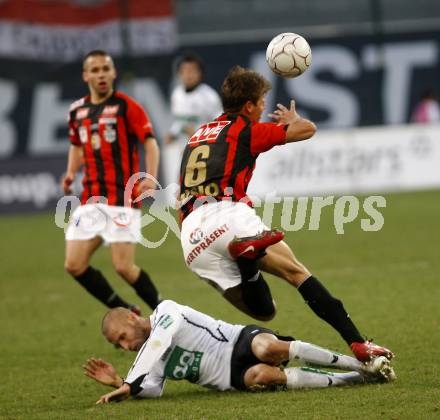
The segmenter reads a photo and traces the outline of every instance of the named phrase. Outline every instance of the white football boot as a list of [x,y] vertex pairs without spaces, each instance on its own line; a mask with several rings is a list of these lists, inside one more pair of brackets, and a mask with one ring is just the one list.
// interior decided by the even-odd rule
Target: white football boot
[[389,359],[384,356],[380,356],[374,358],[368,362],[364,363],[362,371],[368,382],[390,382],[396,380],[396,375]]

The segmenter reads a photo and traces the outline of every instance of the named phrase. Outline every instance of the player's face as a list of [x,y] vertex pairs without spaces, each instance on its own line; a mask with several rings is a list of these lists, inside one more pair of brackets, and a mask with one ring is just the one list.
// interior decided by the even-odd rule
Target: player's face
[[249,114],[249,118],[253,121],[257,122],[260,120],[265,107],[265,97],[263,96],[264,97],[260,97],[256,104],[250,103]]
[[189,62],[184,62],[180,65],[178,74],[180,79],[182,83],[185,87],[190,89],[197,85],[202,80],[202,74],[199,67],[197,63]]
[[134,318],[134,317],[128,319],[124,324],[113,330],[111,334],[108,336],[108,340],[118,348],[121,348],[128,351],[138,351],[142,346],[147,339],[148,338],[148,334],[142,326],[140,322],[138,317]]
[[99,97],[106,97],[113,89],[113,83],[116,77],[116,71],[111,57],[107,56],[91,56],[84,62],[83,79],[88,85],[91,93]]

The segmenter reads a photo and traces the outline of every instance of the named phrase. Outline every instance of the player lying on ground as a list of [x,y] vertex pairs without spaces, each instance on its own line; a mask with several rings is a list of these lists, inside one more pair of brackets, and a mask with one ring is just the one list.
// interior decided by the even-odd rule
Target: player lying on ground
[[297,289],[314,313],[336,329],[360,361],[367,361],[371,355],[392,357],[392,352],[387,349],[366,341],[350,318],[341,301],[333,296],[319,280],[298,260],[289,246],[283,240],[283,232],[268,229],[256,213],[246,191],[259,155],[275,147],[308,139],[314,135],[316,128],[312,122],[297,114],[293,100],[289,109],[280,104],[272,116],[276,123],[259,122],[265,106],[265,96],[272,86],[262,75],[250,70],[235,66],[229,73],[223,83],[221,91],[224,113],[212,122],[202,125],[188,141],[182,158],[181,171],[181,199],[184,204],[181,209],[181,242],[186,264],[193,272],[213,286],[233,305],[256,320],[269,320],[275,316],[276,308],[269,288],[261,272],[267,272],[285,280]]
[[[194,383],[220,390],[244,390],[256,387],[284,386],[288,389],[328,387],[389,381],[395,377],[389,360],[382,356],[373,359],[367,363],[363,363],[352,357],[343,355],[288,337],[278,336],[271,330],[253,325],[233,325],[210,317],[189,307],[167,300],[159,305],[150,317],[143,318],[124,308],[114,308],[105,315],[102,324],[102,332],[109,342],[125,350],[139,352],[125,380],[119,376],[113,366],[100,359],[89,359],[84,367],[86,375],[105,385],[113,386],[118,389],[102,396],[97,403],[104,403],[125,398],[131,395],[144,398],[161,396],[166,378],[177,380],[186,379]],[[317,366],[329,367],[349,371],[345,373],[332,373],[309,368],[287,368],[283,370],[278,366],[295,359]]]

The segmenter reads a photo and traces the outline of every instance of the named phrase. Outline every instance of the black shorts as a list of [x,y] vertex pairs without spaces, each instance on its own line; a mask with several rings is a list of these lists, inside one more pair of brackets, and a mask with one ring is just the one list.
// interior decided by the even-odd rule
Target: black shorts
[[294,341],[294,338],[289,336],[281,336],[276,334],[270,329],[254,325],[249,325],[244,327],[240,334],[232,352],[231,363],[231,386],[238,390],[246,390],[244,379],[244,375],[249,368],[263,362],[260,360],[253,354],[251,346],[252,341],[256,335],[263,333],[268,333],[274,335],[279,339],[283,341]]

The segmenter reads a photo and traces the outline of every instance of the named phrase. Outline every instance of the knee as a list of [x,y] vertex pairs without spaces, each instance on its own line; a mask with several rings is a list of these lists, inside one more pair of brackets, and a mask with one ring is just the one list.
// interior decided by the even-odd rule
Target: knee
[[139,273],[134,264],[128,264],[124,261],[120,261],[122,262],[115,262],[114,261],[113,266],[118,275],[120,276],[128,282],[131,283],[135,282],[139,274]]
[[66,259],[64,266],[65,270],[71,275],[75,277],[75,276],[79,276],[81,274],[86,270],[88,265],[87,264],[82,262],[83,261],[78,261]]
[[114,268],[118,275],[119,275],[124,278],[128,278],[130,275],[131,271],[131,267],[130,267],[126,264],[122,262],[123,263],[116,263],[114,264]]
[[262,364],[254,365],[246,374],[245,381],[247,387],[251,387],[255,385],[270,385],[273,381],[273,375],[266,365]]
[[271,362],[278,361],[279,357],[279,351],[278,340],[268,341],[270,340],[265,340],[261,345],[260,349],[259,350],[260,359],[270,363]]

